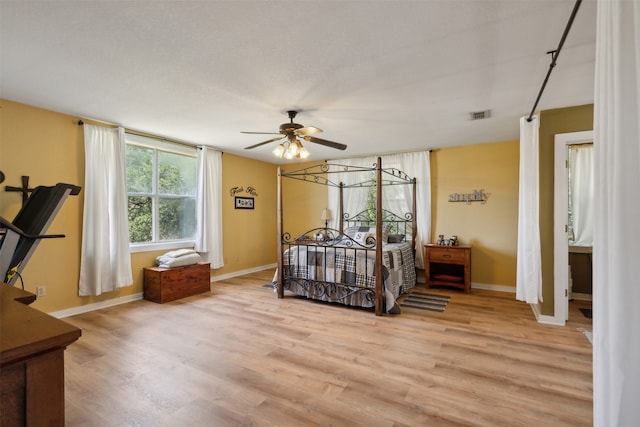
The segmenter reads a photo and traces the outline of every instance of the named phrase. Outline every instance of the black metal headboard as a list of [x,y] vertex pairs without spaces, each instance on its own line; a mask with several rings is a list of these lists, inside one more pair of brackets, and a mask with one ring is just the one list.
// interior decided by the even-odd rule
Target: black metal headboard
[[[395,234],[404,235],[406,241],[411,242],[413,234],[413,227],[414,221],[413,214],[409,212],[402,215],[396,214],[386,209],[382,209],[382,227],[388,227],[388,234]],[[343,214],[343,225],[345,231],[348,227],[360,226],[376,226],[375,211],[370,210],[366,210],[358,213],[353,216],[347,213]]]

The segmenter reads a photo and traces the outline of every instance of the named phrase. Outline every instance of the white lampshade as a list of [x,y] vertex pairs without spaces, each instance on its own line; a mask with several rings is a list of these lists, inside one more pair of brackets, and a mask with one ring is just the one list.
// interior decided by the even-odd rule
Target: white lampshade
[[284,144],[281,143],[272,151],[275,156],[280,157],[284,154],[285,150]]
[[293,159],[295,156],[294,150],[292,150],[292,146],[290,143],[289,145],[285,152],[284,153],[284,158],[287,159]]
[[292,157],[298,157],[299,153],[299,147],[296,141],[295,140],[291,142],[287,151],[288,151],[291,153]]
[[332,220],[332,214],[330,209],[324,209],[322,212],[321,219],[327,221]]

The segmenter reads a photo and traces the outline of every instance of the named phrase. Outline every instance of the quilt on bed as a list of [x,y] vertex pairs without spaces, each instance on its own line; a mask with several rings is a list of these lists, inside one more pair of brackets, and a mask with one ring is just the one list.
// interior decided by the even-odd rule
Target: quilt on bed
[[[286,250],[283,257],[284,271],[288,289],[294,293],[316,299],[365,307],[371,307],[375,305],[375,262],[375,250],[342,246],[298,245]],[[400,294],[408,292],[416,283],[415,265],[413,259],[413,250],[407,242],[383,245],[383,270],[387,312],[395,305],[395,300]]]

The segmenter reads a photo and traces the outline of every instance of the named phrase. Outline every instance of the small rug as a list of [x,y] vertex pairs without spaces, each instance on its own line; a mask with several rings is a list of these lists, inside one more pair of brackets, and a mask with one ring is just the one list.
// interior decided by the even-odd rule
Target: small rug
[[450,297],[447,296],[430,294],[418,292],[415,292],[410,294],[402,301],[400,305],[405,307],[409,307],[433,311],[443,312],[448,304]]
[[580,312],[586,317],[590,319],[592,318],[592,309],[579,308]]

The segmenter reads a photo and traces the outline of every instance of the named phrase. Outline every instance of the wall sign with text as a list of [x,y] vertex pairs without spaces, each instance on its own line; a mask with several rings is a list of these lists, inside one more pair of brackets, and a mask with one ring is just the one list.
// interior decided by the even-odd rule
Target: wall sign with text
[[240,197],[236,196],[235,199],[235,209],[254,209],[254,198],[252,197]]

